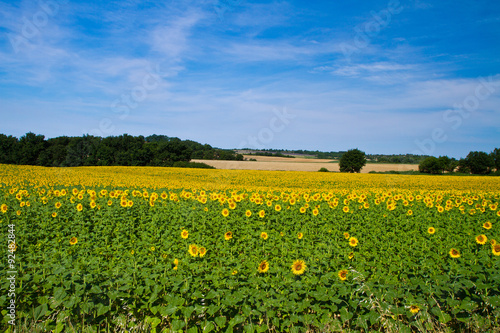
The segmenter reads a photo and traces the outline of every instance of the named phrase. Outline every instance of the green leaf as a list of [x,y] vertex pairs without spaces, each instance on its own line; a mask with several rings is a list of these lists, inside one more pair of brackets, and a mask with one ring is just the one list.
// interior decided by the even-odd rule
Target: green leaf
[[33,312],[33,317],[35,321],[37,321],[47,313],[48,309],[47,303],[45,303],[35,308]]
[[213,322],[207,322],[207,323],[203,329],[204,330],[202,331],[207,333],[213,331],[215,328],[215,326]]
[[54,332],[57,333],[59,333],[64,329],[65,325],[63,322],[58,322],[57,324]]
[[215,321],[218,327],[221,329],[225,327],[226,321],[227,320],[226,317],[223,317],[222,316],[215,318]]
[[172,323],[172,329],[175,331],[181,330],[185,325],[185,322],[181,320],[173,320]]

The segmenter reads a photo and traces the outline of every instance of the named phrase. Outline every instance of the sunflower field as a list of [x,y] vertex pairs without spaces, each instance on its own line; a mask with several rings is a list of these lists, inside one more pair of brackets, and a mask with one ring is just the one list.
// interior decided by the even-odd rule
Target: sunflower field
[[0,165],[0,224],[4,258],[0,275],[2,320],[0,328],[11,332],[20,325],[41,331],[67,332],[72,331],[231,332],[299,332],[376,331],[389,332],[496,331],[500,325],[500,179],[495,177],[422,176],[188,169],[143,167],[104,167],[52,168]]

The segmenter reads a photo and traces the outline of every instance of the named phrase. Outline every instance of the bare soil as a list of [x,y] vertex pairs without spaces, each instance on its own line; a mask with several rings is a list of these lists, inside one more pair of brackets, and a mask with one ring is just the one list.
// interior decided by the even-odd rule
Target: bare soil
[[[255,170],[272,170],[295,171],[317,171],[323,167],[331,171],[339,171],[338,161],[325,159],[290,158],[265,156],[261,156],[245,155],[244,157],[248,159],[253,158],[258,161],[232,161],[210,160],[193,160],[193,162],[200,162],[205,163],[219,169]],[[371,171],[383,172],[386,171],[405,171],[418,170],[418,165],[408,164],[368,164],[360,171],[363,173],[367,173]]]

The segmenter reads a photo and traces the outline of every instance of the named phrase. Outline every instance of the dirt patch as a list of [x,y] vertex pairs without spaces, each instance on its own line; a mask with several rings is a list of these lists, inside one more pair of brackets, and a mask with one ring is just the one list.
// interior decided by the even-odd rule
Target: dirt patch
[[[253,170],[272,170],[295,171],[317,171],[321,168],[325,168],[331,171],[339,171],[339,163],[332,163],[333,160],[326,160],[299,158],[288,158],[259,156],[250,156],[258,161],[231,161],[209,160],[191,160],[194,162],[200,162],[205,163],[219,169]],[[418,170],[418,165],[408,164],[368,164],[360,171],[363,173],[367,173],[371,171],[383,172],[386,171],[405,171]]]

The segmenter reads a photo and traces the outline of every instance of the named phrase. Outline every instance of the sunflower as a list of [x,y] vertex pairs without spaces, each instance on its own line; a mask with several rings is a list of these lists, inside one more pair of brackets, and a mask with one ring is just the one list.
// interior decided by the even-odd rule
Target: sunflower
[[345,239],[349,239],[350,236],[348,232],[344,232],[343,234]]
[[96,207],[96,205],[97,205],[95,201],[91,201],[90,204],[90,206],[92,209]]
[[407,215],[409,216],[413,215],[413,211],[412,210],[408,210]]
[[495,239],[491,239],[490,242],[491,245],[494,246],[498,243],[497,242]]
[[58,209],[62,206],[60,202],[58,202],[55,204],[55,208]]
[[317,216],[319,214],[319,210],[315,208],[316,209],[312,209],[314,210],[312,211],[314,216]]
[[179,264],[179,260],[178,259],[174,259],[173,263],[174,263],[175,266],[178,266]]
[[227,217],[229,214],[229,210],[226,208],[225,207],[222,211],[222,215],[225,217]]
[[352,252],[350,252],[348,256],[348,257],[350,260],[354,257],[354,253]]
[[433,234],[437,231],[436,230],[434,227],[429,227],[427,230],[428,233],[432,235]]
[[458,258],[460,257],[460,253],[457,249],[451,248],[453,249],[450,249],[449,253],[452,258]]
[[127,203],[127,207],[132,207],[134,203],[132,200],[129,200]]
[[226,241],[232,239],[233,235],[231,231],[229,231],[225,233],[224,236],[224,237]]
[[197,246],[198,245],[192,244],[190,246],[189,244],[189,249],[188,251],[191,256],[196,257],[197,257],[199,253],[199,250]]
[[52,215],[53,218],[57,217],[57,212],[53,212]]
[[343,208],[343,212],[346,213],[350,212],[349,211],[349,207],[348,206],[344,206]]
[[477,243],[481,245],[482,245],[486,244],[487,240],[487,237],[484,235],[482,234],[475,237]]
[[265,240],[268,238],[268,234],[265,232],[261,232],[261,233],[260,237]]
[[357,238],[353,237],[350,237],[349,240],[349,245],[353,247],[356,247],[358,245],[358,241]]
[[252,212],[249,210],[246,210],[245,214],[248,218],[249,217],[252,215]]
[[496,243],[498,244],[496,244],[493,246],[492,247],[492,253],[496,256],[500,256],[500,244]]
[[420,310],[420,308],[419,307],[415,305],[411,305],[410,308],[410,312],[413,314],[415,314],[419,312]]
[[125,200],[121,200],[120,204],[122,208],[123,207],[127,207],[127,201]]
[[235,275],[239,272],[237,270],[233,270],[232,273],[232,275]]
[[297,239],[302,239],[303,237],[303,233],[301,232],[299,232],[297,236],[299,238]]
[[112,200],[108,200],[107,205],[110,206],[112,205],[113,201]]
[[82,204],[78,204],[77,207],[76,207],[79,212],[81,212],[83,209],[83,205]]
[[206,248],[202,247],[201,248],[200,246],[199,251],[200,258],[205,256],[206,252],[207,252]]
[[265,216],[265,211],[264,210],[260,210],[259,213],[259,217],[262,218]]
[[343,269],[338,272],[338,277],[343,281],[347,280],[348,270]]
[[76,237],[72,237],[69,242],[71,244],[69,245],[73,245],[77,244],[78,241]]
[[294,275],[300,275],[304,273],[307,267],[304,261],[302,260],[297,260],[292,264],[291,269]]
[[265,260],[264,260],[259,264],[258,269],[259,273],[264,273],[268,271],[269,269],[269,263]]
[[483,228],[484,228],[488,230],[492,228],[492,223],[488,221],[483,224]]
[[189,235],[189,232],[188,231],[184,229],[183,231],[182,229],[181,236],[183,239],[187,239]]
[[282,208],[281,207],[278,203],[276,206],[275,204],[275,211],[279,212],[279,210],[280,212]]
[[151,252],[154,252],[155,251],[155,247],[153,246],[151,246],[150,249]]

